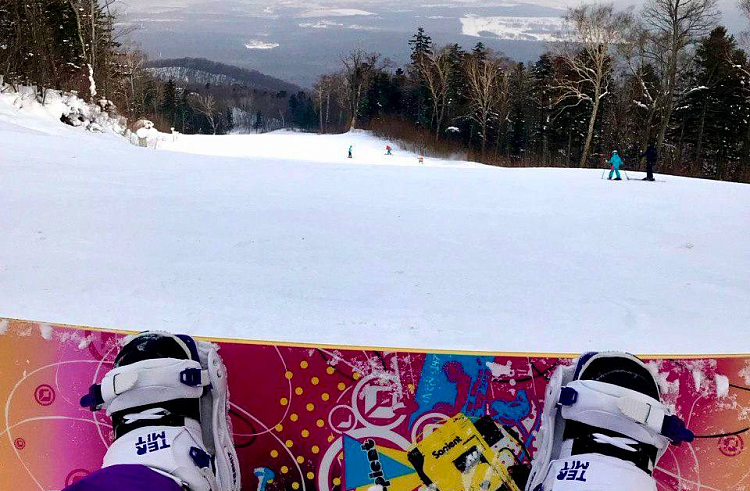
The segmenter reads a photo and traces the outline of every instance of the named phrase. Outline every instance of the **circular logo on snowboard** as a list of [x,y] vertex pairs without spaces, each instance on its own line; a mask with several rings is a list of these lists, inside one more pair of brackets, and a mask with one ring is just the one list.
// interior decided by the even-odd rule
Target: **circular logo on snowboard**
[[16,449],[21,450],[23,450],[25,448],[26,444],[25,440],[22,438],[16,438],[14,441],[14,445]]
[[46,384],[41,384],[35,389],[34,396],[37,403],[42,406],[49,406],[54,403],[56,395],[54,389],[50,385]]
[[329,427],[338,433],[344,433],[353,429],[357,426],[356,417],[352,408],[344,405],[340,405],[334,407],[330,412],[328,417]]
[[744,447],[744,442],[742,438],[738,435],[731,435],[723,437],[719,440],[718,445],[719,449],[725,456],[732,457],[739,455],[743,451]]

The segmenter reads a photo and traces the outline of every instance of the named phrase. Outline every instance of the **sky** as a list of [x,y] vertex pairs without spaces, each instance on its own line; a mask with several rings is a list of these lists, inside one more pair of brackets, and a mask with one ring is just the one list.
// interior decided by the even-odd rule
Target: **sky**
[[[341,54],[358,47],[380,52],[398,65],[406,63],[409,53],[408,39],[422,25],[438,44],[456,42],[468,49],[480,41],[519,61],[535,60],[558,30],[565,8],[579,4],[578,0],[321,0],[313,2],[304,0],[261,1],[257,0],[118,0],[115,4],[120,26],[129,29],[128,42],[139,46],[152,58],[200,57],[253,69],[309,88],[320,74],[338,69]],[[745,28],[744,19],[739,16],[734,0],[718,0],[725,24],[735,33]],[[617,8],[638,8],[646,0],[615,0]]]

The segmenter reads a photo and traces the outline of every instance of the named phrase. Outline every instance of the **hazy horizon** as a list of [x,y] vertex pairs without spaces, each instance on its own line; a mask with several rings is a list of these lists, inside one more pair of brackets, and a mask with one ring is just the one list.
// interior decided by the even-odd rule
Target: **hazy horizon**
[[[139,45],[152,59],[190,57],[201,57],[259,71],[308,88],[319,75],[338,68],[340,54],[357,47],[379,52],[399,65],[407,62],[409,53],[408,40],[420,25],[438,43],[456,42],[467,48],[481,42],[519,61],[533,61],[545,48],[545,41],[552,38],[567,7],[577,5],[579,0],[498,0],[486,2],[471,0],[378,0],[372,1],[322,0],[315,2],[287,0],[272,3],[255,0],[118,0],[114,5],[120,26],[136,28],[128,37],[128,43]],[[743,19],[734,14],[736,2],[725,0],[720,3],[725,25],[735,33],[743,27]],[[619,0],[614,3],[619,8],[638,7],[643,0]]]

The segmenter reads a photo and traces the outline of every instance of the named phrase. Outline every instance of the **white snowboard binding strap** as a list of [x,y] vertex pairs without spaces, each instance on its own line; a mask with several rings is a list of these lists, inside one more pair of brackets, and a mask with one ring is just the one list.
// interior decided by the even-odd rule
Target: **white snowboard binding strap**
[[670,442],[677,444],[687,441],[692,441],[692,434],[678,417],[670,414],[670,410],[661,402],[639,392],[607,383],[590,380],[575,380],[561,388],[558,400],[563,419],[578,421],[592,426],[609,429],[643,443],[655,446],[663,454]]
[[196,341],[187,336],[176,336],[166,333],[149,332],[140,334],[126,345],[116,359],[114,369],[107,373],[100,384],[92,385],[88,394],[81,399],[81,405],[94,411],[103,409],[114,419],[116,439],[104,457],[104,467],[121,464],[141,464],[169,477],[189,491],[240,491],[240,474],[228,416],[228,397],[226,369],[214,344]]
[[[600,477],[605,481],[612,479],[606,487],[612,491],[628,487],[613,477],[621,476],[625,483],[642,483],[633,489],[656,489],[650,474],[670,443],[677,444],[692,441],[693,435],[681,420],[662,403],[658,384],[641,360],[629,354],[616,352],[584,354],[574,365],[557,367],[548,384],[541,420],[541,428],[536,439],[537,450],[526,486],[526,491],[566,489],[585,469],[590,486]],[[578,482],[578,489],[589,489]]]
[[107,373],[100,384],[91,385],[89,394],[80,402],[93,411],[105,408],[108,415],[130,408],[169,401],[177,399],[200,398],[203,394],[204,388],[210,384],[210,376],[207,370],[202,370],[201,361],[181,360],[170,358],[146,359],[131,365],[127,365],[116,368]]

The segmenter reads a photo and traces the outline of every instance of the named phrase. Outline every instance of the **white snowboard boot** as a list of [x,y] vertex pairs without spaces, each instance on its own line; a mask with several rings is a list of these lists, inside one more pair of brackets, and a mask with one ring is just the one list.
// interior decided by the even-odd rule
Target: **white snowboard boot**
[[191,337],[160,332],[145,332],[130,340],[117,355],[113,369],[81,399],[81,405],[95,411],[104,408],[113,421],[115,440],[104,457],[103,467],[125,464],[140,464],[173,479],[188,491],[240,491],[240,473],[228,415],[227,371],[214,345],[202,342],[196,343]]
[[652,476],[654,468],[670,443],[678,444],[692,441],[693,435],[678,417],[670,414],[670,410],[661,402],[659,387],[654,377],[641,360],[629,354],[617,352],[604,352],[584,354],[573,366],[557,368],[548,386],[542,418],[542,426],[537,439],[537,450],[525,491],[656,491],[656,483]]

